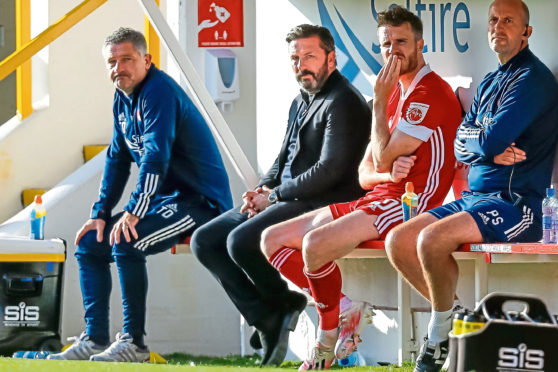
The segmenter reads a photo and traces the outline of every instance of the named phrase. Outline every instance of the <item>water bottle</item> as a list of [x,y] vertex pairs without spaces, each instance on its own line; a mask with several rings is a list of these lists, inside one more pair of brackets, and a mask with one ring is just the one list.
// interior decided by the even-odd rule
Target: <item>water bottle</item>
[[552,223],[552,229],[553,243],[558,243],[558,199],[556,195],[554,195],[553,200],[552,215],[551,219]]
[[455,315],[452,322],[452,327],[453,335],[459,335],[463,333],[463,325],[464,319],[468,312],[466,309],[461,309],[463,310],[458,311]]
[[46,210],[42,203],[42,199],[41,195],[36,195],[34,199],[34,207],[31,212],[31,219],[30,238],[33,239],[40,240],[44,239],[44,226],[45,222]]
[[[555,201],[555,192],[554,188],[546,188],[546,196],[543,200],[542,205],[542,215],[543,243],[547,244],[551,244],[556,243],[556,236],[555,231],[553,228],[553,218],[558,218],[553,216],[556,212],[557,207]],[[558,223],[558,219],[556,222]]]
[[46,359],[48,355],[49,355],[53,352],[45,351],[15,351],[11,358],[35,359]]
[[363,357],[356,351],[355,351],[346,358],[338,360],[338,361],[339,366],[346,367],[363,366],[367,365]]
[[484,327],[486,323],[486,318],[482,314],[475,312],[465,315],[463,322],[463,326],[462,333],[463,334],[474,332]]
[[407,221],[417,215],[418,201],[418,196],[414,192],[414,186],[412,182],[407,182],[405,186],[405,192],[402,196],[401,201],[402,199],[403,217],[404,221]]

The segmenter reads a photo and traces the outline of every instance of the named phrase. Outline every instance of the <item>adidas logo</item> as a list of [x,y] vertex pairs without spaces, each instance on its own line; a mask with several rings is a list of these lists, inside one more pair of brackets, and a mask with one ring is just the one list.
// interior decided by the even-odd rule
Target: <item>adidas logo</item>
[[479,216],[480,216],[483,221],[483,222],[486,226],[490,220],[489,217],[488,217],[482,213],[481,212],[477,212]]
[[172,212],[177,212],[177,204],[175,203],[171,204],[169,204],[165,206],[168,209],[174,211]]

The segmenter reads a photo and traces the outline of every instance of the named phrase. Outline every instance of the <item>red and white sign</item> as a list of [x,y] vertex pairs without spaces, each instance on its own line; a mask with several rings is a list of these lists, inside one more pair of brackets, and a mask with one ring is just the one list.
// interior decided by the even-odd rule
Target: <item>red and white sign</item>
[[198,47],[244,47],[243,36],[243,0],[198,0]]

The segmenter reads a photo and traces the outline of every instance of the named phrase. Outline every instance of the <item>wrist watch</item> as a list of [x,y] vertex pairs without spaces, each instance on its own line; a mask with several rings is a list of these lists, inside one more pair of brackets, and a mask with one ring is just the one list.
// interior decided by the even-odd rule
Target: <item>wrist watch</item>
[[273,190],[269,193],[268,197],[268,201],[272,204],[274,204],[278,201],[278,197],[275,190]]

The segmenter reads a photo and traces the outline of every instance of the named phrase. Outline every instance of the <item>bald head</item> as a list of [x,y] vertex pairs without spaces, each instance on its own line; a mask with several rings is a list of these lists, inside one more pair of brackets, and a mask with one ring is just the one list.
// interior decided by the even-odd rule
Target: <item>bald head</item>
[[525,25],[528,25],[530,21],[530,13],[528,8],[524,1],[520,0],[496,0],[491,3],[491,4],[489,8],[489,14],[491,9],[494,5],[499,4],[505,3],[512,6],[516,7],[521,11],[521,15],[523,19]]

